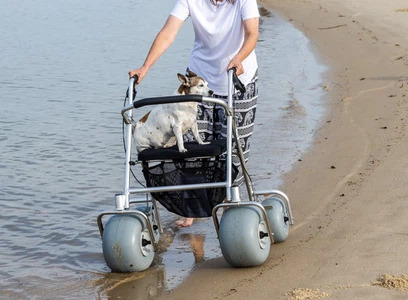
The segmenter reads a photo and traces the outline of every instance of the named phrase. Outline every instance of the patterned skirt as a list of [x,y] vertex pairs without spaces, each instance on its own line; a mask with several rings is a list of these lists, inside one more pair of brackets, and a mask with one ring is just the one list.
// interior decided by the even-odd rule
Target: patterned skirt
[[[238,91],[233,95],[233,104],[235,116],[235,120],[241,145],[244,155],[245,161],[248,161],[250,146],[250,142],[253,131],[258,93],[258,73],[257,71],[250,83],[246,85],[246,92],[242,93]],[[222,139],[226,139],[227,135],[227,128],[225,111],[221,106],[208,103],[199,103],[197,116],[198,128],[201,137],[203,141]],[[240,161],[238,155],[233,155],[233,163],[237,168],[239,172],[233,184],[236,185],[240,185],[244,180]],[[190,141],[194,140],[191,133],[189,132],[185,135],[185,140]],[[227,100],[226,96],[213,95],[213,97],[219,98]],[[235,142],[233,139],[233,149],[235,149]]]

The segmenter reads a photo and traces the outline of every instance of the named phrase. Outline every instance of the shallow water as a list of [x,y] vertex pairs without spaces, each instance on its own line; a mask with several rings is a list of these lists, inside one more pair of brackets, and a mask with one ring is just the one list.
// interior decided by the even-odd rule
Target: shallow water
[[[78,1],[23,1],[0,2],[0,38],[2,45],[0,60],[0,229],[0,298],[96,298],[130,297],[136,299],[150,298],[176,286],[185,278],[197,262],[221,256],[213,225],[210,220],[197,221],[191,228],[179,230],[172,225],[176,217],[160,209],[167,230],[161,239],[160,250],[151,269],[136,274],[112,274],[104,262],[96,219],[100,212],[114,208],[113,196],[122,190],[123,172],[123,152],[120,111],[127,86],[127,70],[140,66],[156,33],[161,27],[175,1]],[[250,171],[258,189],[276,187],[281,184],[281,174],[288,171],[310,144],[317,125],[324,112],[322,100],[322,73],[326,70],[316,60],[309,48],[307,39],[290,24],[263,10],[261,33],[257,51],[259,66],[260,88],[255,130],[251,146]],[[179,34],[175,43],[150,72],[138,89],[138,97],[160,96],[172,93],[178,85],[176,73],[184,71],[193,41],[193,31],[187,23]]]

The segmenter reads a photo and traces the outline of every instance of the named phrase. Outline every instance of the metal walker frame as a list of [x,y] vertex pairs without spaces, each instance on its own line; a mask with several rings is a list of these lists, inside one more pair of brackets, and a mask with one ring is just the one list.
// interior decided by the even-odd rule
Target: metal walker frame
[[[236,86],[238,85],[234,84],[235,70],[231,69],[228,73],[228,87],[229,91],[228,95],[227,102],[220,99],[198,95],[187,95],[147,98],[133,101],[135,94],[135,90],[134,86],[137,81],[137,77],[130,78],[128,86],[128,96],[126,101],[126,105],[121,112],[125,124],[125,139],[126,143],[125,152],[125,162],[124,185],[122,194],[115,195],[116,211],[106,211],[98,215],[97,222],[101,238],[104,232],[103,217],[109,215],[135,215],[141,217],[147,225],[151,240],[153,250],[156,251],[158,241],[155,237],[155,231],[163,232],[156,200],[151,197],[150,193],[159,192],[164,192],[226,187],[226,201],[214,207],[212,211],[212,217],[218,238],[220,224],[217,215],[217,211],[221,208],[229,208],[243,206],[253,206],[260,210],[265,221],[271,242],[274,243],[273,237],[273,233],[270,226],[268,215],[264,206],[257,202],[256,198],[261,195],[265,196],[272,195],[277,197],[284,202],[288,212],[289,224],[293,225],[294,221],[289,200],[286,194],[276,189],[258,191],[254,191],[249,176],[246,171],[246,164],[240,144],[237,129],[235,125],[233,110],[233,96]],[[204,183],[157,187],[135,188],[130,187],[132,135],[132,122],[133,110],[143,106],[191,101],[212,103],[222,106],[225,110],[227,118],[227,137],[226,178],[225,182]],[[233,135],[236,141],[237,151],[243,170],[244,177],[249,199],[249,201],[241,201],[239,194],[239,186],[232,186],[232,139]],[[151,209],[147,212],[136,210],[130,210],[130,204],[145,204]],[[131,194],[146,195],[130,201]],[[151,218],[155,219],[158,225],[152,224]]]

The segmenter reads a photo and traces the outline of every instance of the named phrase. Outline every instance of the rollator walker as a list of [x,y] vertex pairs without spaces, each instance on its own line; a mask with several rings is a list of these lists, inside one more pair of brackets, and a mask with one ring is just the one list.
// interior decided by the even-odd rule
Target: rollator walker
[[[232,267],[251,267],[263,264],[269,255],[271,244],[282,242],[287,239],[290,225],[294,224],[289,199],[285,193],[275,189],[256,191],[248,173],[234,118],[233,97],[235,89],[244,94],[245,88],[236,75],[234,68],[228,72],[228,95],[227,100],[197,95],[185,95],[158,97],[135,100],[137,76],[129,79],[127,96],[122,113],[124,124],[125,168],[123,193],[115,195],[116,210],[104,212],[98,215],[97,222],[102,240],[103,255],[108,266],[113,272],[126,272],[143,271],[150,267],[157,249],[160,236],[163,232],[158,209],[158,201],[168,210],[182,216],[195,218],[212,217],[223,256]],[[131,160],[133,115],[134,110],[147,106],[191,101],[215,104],[224,108],[227,121],[227,139],[212,141],[208,144],[200,145],[195,142],[184,143],[187,150],[184,154],[178,151],[177,146],[163,149],[147,149],[140,152],[136,161]],[[243,172],[247,195],[245,200],[241,200],[239,186],[232,185],[238,172],[231,161],[235,155],[239,157]],[[130,187],[132,167],[141,166],[147,187]]]

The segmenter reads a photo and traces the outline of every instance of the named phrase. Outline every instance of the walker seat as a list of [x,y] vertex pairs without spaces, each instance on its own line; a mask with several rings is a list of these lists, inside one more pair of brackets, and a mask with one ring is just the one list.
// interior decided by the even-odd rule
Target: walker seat
[[209,142],[211,143],[201,145],[196,142],[188,142],[184,144],[186,149],[189,151],[185,152],[179,152],[177,145],[168,148],[154,149],[146,149],[142,151],[138,154],[138,161],[151,161],[174,160],[179,160],[202,157],[213,157],[221,155],[222,153],[226,151],[226,140],[224,139],[222,140],[214,140]]

